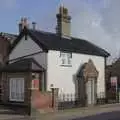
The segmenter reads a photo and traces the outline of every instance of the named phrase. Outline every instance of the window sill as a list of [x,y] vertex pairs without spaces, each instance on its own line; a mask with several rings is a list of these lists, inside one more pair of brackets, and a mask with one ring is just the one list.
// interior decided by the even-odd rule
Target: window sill
[[66,67],[72,67],[72,65],[61,65],[59,66]]

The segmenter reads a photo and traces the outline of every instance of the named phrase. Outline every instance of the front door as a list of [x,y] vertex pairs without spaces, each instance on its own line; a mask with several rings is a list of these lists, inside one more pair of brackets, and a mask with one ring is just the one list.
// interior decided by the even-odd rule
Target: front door
[[96,96],[96,92],[95,88],[96,88],[95,84],[95,80],[93,79],[89,79],[86,84],[86,89],[87,99],[87,103],[88,105],[92,105],[96,103],[96,99],[95,94]]
[[10,78],[9,81],[9,100],[12,101],[20,102],[24,102],[24,78]]

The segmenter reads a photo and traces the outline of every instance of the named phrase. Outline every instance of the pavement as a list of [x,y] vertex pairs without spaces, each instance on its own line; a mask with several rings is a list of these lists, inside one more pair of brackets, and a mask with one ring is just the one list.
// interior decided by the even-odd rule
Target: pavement
[[112,104],[110,105],[104,105],[92,107],[88,107],[72,109],[58,111],[50,113],[37,113],[30,117],[28,116],[20,115],[10,114],[12,115],[8,114],[0,114],[0,120],[102,120],[100,119],[105,120],[120,120],[120,104]]
[[[27,120],[27,119],[25,119],[27,117],[23,113],[25,112],[21,112],[21,108],[18,109],[18,108],[16,109],[14,108],[13,110],[12,108],[9,107],[7,107],[3,105],[0,105],[0,120],[19,120],[19,119],[22,120],[23,119],[24,120],[25,119],[25,120]],[[24,118],[24,119],[23,118]]]
[[103,113],[99,114],[85,117],[79,117],[72,120],[120,120],[120,111],[111,111],[113,112]]
[[[43,113],[45,114],[36,114],[35,120],[75,120],[73,119],[78,120],[87,117],[92,116],[104,114],[106,113],[107,114],[111,112],[120,112],[120,108],[120,104],[109,104],[111,105],[107,104],[109,105],[104,105],[92,107],[88,107],[73,109],[65,110],[57,112],[47,114]],[[119,119],[120,117],[120,113],[119,114]],[[105,120],[107,120],[106,118]]]

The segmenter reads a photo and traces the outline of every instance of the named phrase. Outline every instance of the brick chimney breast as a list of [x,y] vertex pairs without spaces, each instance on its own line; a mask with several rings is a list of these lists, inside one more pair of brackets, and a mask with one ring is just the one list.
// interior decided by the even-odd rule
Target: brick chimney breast
[[69,16],[68,11],[68,9],[63,6],[60,6],[59,11],[60,12],[56,15],[57,19],[56,33],[60,36],[65,37],[70,37],[71,35],[71,16]]

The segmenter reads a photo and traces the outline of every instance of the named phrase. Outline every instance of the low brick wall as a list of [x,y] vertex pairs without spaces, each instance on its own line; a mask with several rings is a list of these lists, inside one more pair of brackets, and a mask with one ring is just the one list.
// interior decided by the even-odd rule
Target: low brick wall
[[45,92],[41,92],[38,90],[32,90],[31,97],[31,115],[33,111],[41,111],[41,110],[45,112],[52,112],[56,110],[57,110],[57,99],[58,95],[55,88],[54,90],[53,88],[53,90]]
[[32,107],[33,107],[37,109],[44,109],[46,107],[51,107],[52,105],[52,93],[50,92],[41,92],[38,90],[32,90],[31,103]]

